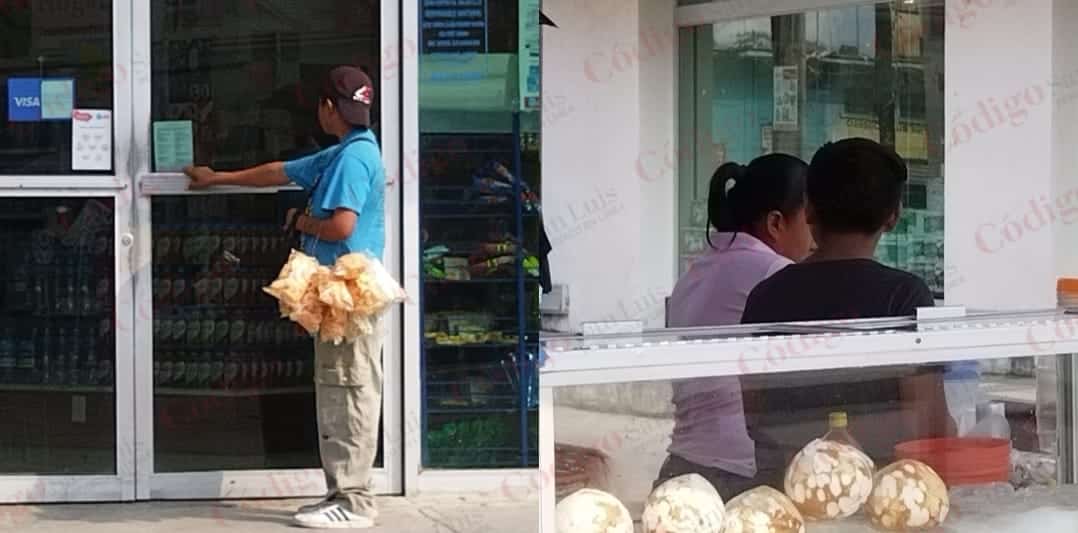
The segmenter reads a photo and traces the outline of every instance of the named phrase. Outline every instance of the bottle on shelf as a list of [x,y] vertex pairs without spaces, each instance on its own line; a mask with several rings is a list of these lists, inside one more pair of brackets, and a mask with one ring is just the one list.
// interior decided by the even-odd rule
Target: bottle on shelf
[[174,357],[171,352],[164,351],[160,351],[155,354],[155,361],[159,361],[160,365],[159,382],[159,386],[167,387],[171,385],[175,371]]
[[63,308],[62,312],[68,315],[74,315],[76,311],[76,304],[77,292],[75,282],[76,271],[73,269],[67,269],[64,274],[64,293]]
[[51,365],[54,358],[53,334],[51,326],[46,325],[43,331],[41,341],[41,352],[39,376],[38,383],[42,384],[46,384],[50,383],[52,379],[51,371]]
[[68,360],[66,365],[67,379],[67,383],[71,385],[80,385],[80,380],[82,367],[80,363],[80,341],[83,340],[81,328],[76,326],[66,340],[70,343],[64,347]]
[[91,335],[84,344],[85,348],[83,358],[82,382],[86,385],[93,386],[99,385],[98,367],[97,358],[97,348],[96,337]]
[[47,312],[49,308],[49,301],[48,294],[49,280],[45,271],[42,271],[35,274],[33,281],[32,300],[32,306],[35,311],[39,313]]
[[16,367],[16,383],[29,384],[33,382],[33,376],[35,365],[35,337],[37,333],[37,328],[34,328],[30,331],[23,331],[20,339],[17,344]]
[[97,301],[95,298],[95,294],[91,292],[90,285],[90,281],[87,276],[83,276],[79,282],[78,291],[78,303],[79,313],[84,316],[91,315],[95,310]]
[[14,329],[9,323],[5,323],[2,332],[3,337],[0,340],[0,382],[5,383],[14,383],[16,363],[16,348],[14,336]]
[[990,402],[980,408],[983,414],[978,423],[969,431],[968,436],[975,437],[1003,439],[1010,440],[1011,433],[1009,423],[1006,417],[1005,404],[1001,402]]
[[846,412],[838,411],[829,414],[829,431],[821,438],[824,440],[838,442],[852,446],[863,451],[863,449],[859,443],[848,430],[848,418]]
[[225,380],[224,376],[227,354],[223,351],[218,351],[213,353],[212,367],[209,382],[209,387],[212,389],[219,390],[223,389]]
[[33,298],[31,274],[27,265],[25,263],[17,265],[14,274],[9,282],[9,307],[13,309],[22,310],[28,310],[33,308]]
[[54,370],[51,379],[49,383],[54,384],[65,384],[67,377],[67,370],[66,366],[67,358],[65,351],[68,345],[66,328],[61,326],[57,334],[55,345],[56,349],[54,353],[55,358]]

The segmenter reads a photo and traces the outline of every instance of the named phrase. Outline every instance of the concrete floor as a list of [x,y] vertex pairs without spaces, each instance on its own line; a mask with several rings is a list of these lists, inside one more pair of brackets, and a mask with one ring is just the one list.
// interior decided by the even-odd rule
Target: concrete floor
[[[162,533],[185,532],[270,533],[277,531],[307,531],[291,525],[290,514],[299,506],[312,500],[275,500],[268,501],[188,502],[149,502],[145,503],[18,506],[0,506],[0,531],[39,533]],[[404,533],[529,533],[538,531],[538,501],[493,500],[485,496],[426,496],[414,499],[381,498],[378,527],[366,531]]]

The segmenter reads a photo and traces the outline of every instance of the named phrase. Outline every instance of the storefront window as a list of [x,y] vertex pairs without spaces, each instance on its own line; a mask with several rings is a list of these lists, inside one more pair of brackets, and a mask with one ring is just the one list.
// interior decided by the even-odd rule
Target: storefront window
[[[155,197],[152,204],[154,322],[155,472],[169,472],[280,468],[315,468],[319,466],[313,381],[313,342],[294,323],[281,319],[276,301],[260,290],[275,278],[294,244],[282,229],[287,208],[302,206],[303,194],[286,191],[273,194],[221,194]],[[153,0],[152,5],[153,78],[152,85],[153,170],[174,173],[190,161],[222,170],[242,168],[270,161],[294,159],[338,142],[320,130],[316,106],[322,80],[335,65],[357,65],[369,72],[380,95],[377,75],[380,64],[380,4],[377,0],[239,1]],[[372,107],[373,128],[378,132],[378,104]]]
[[132,326],[118,321],[115,306],[114,212],[112,198],[19,198],[0,198],[1,227],[0,249],[7,251],[2,260],[0,295],[0,474],[113,474],[116,470],[115,342],[117,328]]
[[682,273],[704,249],[708,184],[713,171],[725,161],[746,163],[771,151],[792,154],[808,161],[823,143],[849,137],[866,137],[895,148],[907,161],[911,173],[900,227],[882,239],[876,256],[884,263],[921,276],[941,298],[943,290],[943,101],[943,2],[881,3],[766,18],[731,21],[681,30],[681,68],[680,131],[683,146],[680,185],[679,249]]
[[4,105],[0,119],[0,174],[25,175],[108,174],[113,170],[113,146],[112,115],[113,105],[112,2],[108,0],[85,2],[52,2],[36,1],[0,2],[0,94],[4,94]]
[[[334,66],[346,64],[365,68],[380,95],[377,72],[380,64],[380,4],[378,0],[330,0],[258,2],[227,0],[211,2],[187,0],[152,0],[153,75],[152,110],[154,141],[153,167],[157,172],[177,171],[182,164],[193,162],[224,170],[241,168],[273,160],[293,159],[337,142],[321,131],[317,119],[317,100],[322,79]],[[378,105],[371,110],[374,129],[378,133]]]
[[539,210],[539,1],[473,1],[468,9],[447,9],[437,0],[421,0],[420,86],[420,174],[422,241],[423,370],[423,466],[430,468],[522,467],[536,464],[538,312],[542,255]]

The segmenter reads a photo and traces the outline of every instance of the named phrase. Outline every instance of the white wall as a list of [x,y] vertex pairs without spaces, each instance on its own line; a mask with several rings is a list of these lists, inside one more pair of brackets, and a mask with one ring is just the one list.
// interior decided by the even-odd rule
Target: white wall
[[[1038,210],[1030,204],[1051,201],[1053,193],[1053,57],[1053,2],[1042,0],[1019,0],[1015,3],[993,2],[974,7],[964,26],[949,20],[946,32],[946,198],[945,207],[946,241],[945,254],[949,269],[946,291],[947,301],[982,308],[1035,308],[1055,305],[1055,233],[1058,225],[1038,222]],[[963,8],[965,0],[948,0],[949,14]],[[1071,0],[1057,0],[1060,5]]]
[[554,282],[568,285],[571,299],[570,316],[558,328],[576,330],[583,321],[643,319],[653,326],[662,326],[664,300],[675,282],[675,200],[676,182],[674,124],[677,116],[674,102],[676,43],[673,0],[544,0],[544,12],[561,27],[544,29],[543,187],[544,218],[554,250],[550,257]]
[[[551,258],[554,282],[568,284],[571,296],[570,317],[557,326],[574,331],[583,320],[646,319],[652,327],[661,325],[663,300],[676,278],[676,34],[674,0],[545,0],[544,9],[561,27],[544,29],[544,82],[543,197],[548,229],[555,248]],[[947,0],[946,57],[946,249],[948,302],[987,308],[1036,308],[1055,304],[1054,281],[1060,275],[1078,276],[1078,152],[1078,121],[1066,119],[1078,113],[1078,67],[1078,3],[1063,1],[973,2]],[[1021,39],[1014,38],[1015,28],[1023,28]]]
[[1062,277],[1078,277],[1078,30],[1078,2],[1060,0],[1054,4],[1053,29],[1056,92],[1053,111],[1055,135],[1054,152],[1054,188],[1053,197],[1057,199],[1060,219],[1055,236],[1056,260],[1058,275]]

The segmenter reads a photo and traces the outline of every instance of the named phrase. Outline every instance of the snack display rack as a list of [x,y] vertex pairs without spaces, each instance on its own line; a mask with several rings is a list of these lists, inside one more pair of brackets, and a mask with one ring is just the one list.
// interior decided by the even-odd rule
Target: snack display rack
[[532,191],[537,190],[537,170],[526,164],[519,115],[514,116],[512,133],[432,133],[421,135],[423,159],[421,164],[422,290],[420,297],[424,335],[421,359],[422,399],[423,465],[432,468],[528,467],[537,464],[537,381],[539,276],[535,251],[538,240],[539,208]]
[[[540,366],[540,532],[554,533],[557,517],[556,504],[569,488],[585,485],[609,492],[627,505],[637,521],[657,471],[638,472],[649,457],[665,458],[673,411],[657,411],[636,417],[638,421],[608,432],[594,422],[611,420],[627,412],[617,405],[610,411],[584,406],[609,393],[647,395],[678,380],[707,377],[781,374],[795,380],[812,373],[857,381],[877,368],[920,365],[931,366],[962,361],[1028,357],[1055,357],[1060,365],[1057,415],[1060,438],[1052,480],[1034,487],[1015,482],[1022,442],[1012,438],[1011,484],[950,487],[954,512],[945,527],[950,531],[981,531],[985,524],[996,523],[995,530],[1011,531],[1004,520],[1018,514],[1032,520],[1056,503],[1065,520],[1078,519],[1074,442],[1075,384],[1073,354],[1078,353],[1078,316],[1056,310],[1016,313],[972,313],[957,319],[880,319],[776,324],[690,329],[671,329],[627,335],[543,337],[544,358]],[[566,468],[564,453],[596,439],[608,456],[603,475],[581,476]],[[841,522],[811,522],[807,531],[871,531],[861,516]],[[632,490],[624,489],[632,476],[645,481]],[[817,420],[795,420],[794,424],[815,424]],[[653,401],[670,400],[660,394]],[[651,431],[651,441],[640,436]],[[1014,527],[1023,522],[1015,516]]]

